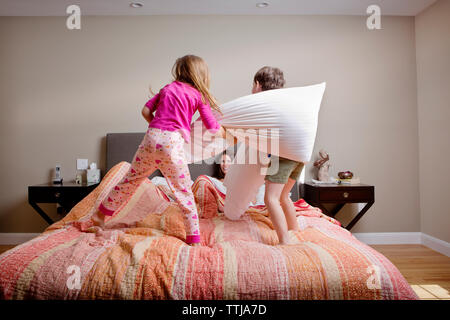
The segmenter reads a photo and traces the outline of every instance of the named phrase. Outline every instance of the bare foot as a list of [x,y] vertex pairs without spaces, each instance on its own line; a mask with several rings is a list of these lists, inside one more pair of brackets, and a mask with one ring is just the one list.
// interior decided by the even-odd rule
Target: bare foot
[[288,231],[287,233],[282,236],[279,240],[279,245],[288,245],[293,244],[291,237]]
[[280,245],[291,245],[298,244],[299,242],[297,237],[294,230],[289,230],[282,238],[279,242]]

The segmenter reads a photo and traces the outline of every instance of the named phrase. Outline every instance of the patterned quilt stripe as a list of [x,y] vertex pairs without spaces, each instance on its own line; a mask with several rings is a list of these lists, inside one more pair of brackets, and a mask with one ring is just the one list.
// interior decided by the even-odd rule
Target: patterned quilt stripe
[[5,299],[11,299],[15,297],[22,297],[25,292],[16,293],[17,290],[25,291],[29,288],[24,288],[21,284],[27,284],[34,275],[34,270],[36,269],[36,265],[40,265],[42,259],[46,258],[52,253],[61,248],[65,243],[73,241],[79,236],[79,231],[72,228],[64,232],[55,232],[44,239],[40,241],[33,241],[28,245],[24,245],[18,250],[16,250],[11,254],[1,259],[0,264],[1,271],[0,282],[0,298]]
[[184,243],[186,235],[182,213],[176,204],[170,201],[148,180],[144,181],[135,193],[116,215],[106,218],[103,225],[92,219],[99,203],[128,170],[129,163],[120,163],[110,170],[98,187],[84,199],[62,220],[52,225],[40,236],[0,256],[0,299],[245,299],[418,299],[414,292],[394,265],[381,254],[357,240],[335,220],[326,216],[301,200],[295,204],[301,231],[290,233],[296,244],[284,246],[277,245],[277,237],[264,207],[251,207],[240,221],[229,221],[219,211],[224,199],[205,178],[195,188],[199,203],[209,204],[201,211],[208,218],[200,219],[202,234],[202,246],[192,247]]

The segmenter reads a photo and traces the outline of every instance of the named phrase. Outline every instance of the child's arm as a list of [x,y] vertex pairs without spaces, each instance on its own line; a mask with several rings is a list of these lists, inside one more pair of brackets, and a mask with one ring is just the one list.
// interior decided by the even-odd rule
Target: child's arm
[[157,104],[159,99],[160,94],[158,93],[147,102],[144,106],[141,112],[145,120],[149,123],[153,120],[153,113],[156,109]]
[[226,139],[226,129],[222,126],[220,126],[220,128],[216,135],[222,137],[224,139]]
[[198,107],[198,112],[199,110],[200,117],[205,127],[212,133],[216,135],[218,135],[221,128],[220,124],[219,124],[214,116],[210,107],[209,104],[206,104],[200,103]]
[[147,122],[150,123],[153,119],[153,115],[149,108],[146,106],[144,106],[141,111],[142,115]]
[[217,134],[215,135],[219,136],[225,140],[226,140],[229,145],[234,145],[238,142],[236,137],[229,133],[227,135],[226,130],[223,126],[221,126]]
[[226,135],[226,129],[217,122],[209,105],[207,104],[200,103],[198,110],[200,114],[201,119],[206,128],[210,131],[217,136],[221,137],[226,140],[227,140],[228,144],[233,145],[237,143],[237,138],[230,134]]

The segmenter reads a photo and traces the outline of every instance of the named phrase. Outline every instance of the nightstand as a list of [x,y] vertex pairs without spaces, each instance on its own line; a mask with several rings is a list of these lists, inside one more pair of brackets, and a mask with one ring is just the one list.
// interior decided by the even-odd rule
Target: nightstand
[[82,184],[80,185],[73,182],[65,182],[59,185],[50,183],[30,186],[28,188],[28,202],[42,217],[47,223],[51,224],[55,222],[39,207],[37,203],[57,203],[61,205],[67,213],[79,202],[97,187],[99,183]]
[[[374,203],[374,186],[361,184],[354,185],[320,184],[306,183],[300,186],[300,193],[306,202],[321,209],[324,214],[333,217],[348,203],[367,203],[345,228],[349,230],[352,228]],[[333,210],[329,211],[323,205],[329,203],[337,204]]]

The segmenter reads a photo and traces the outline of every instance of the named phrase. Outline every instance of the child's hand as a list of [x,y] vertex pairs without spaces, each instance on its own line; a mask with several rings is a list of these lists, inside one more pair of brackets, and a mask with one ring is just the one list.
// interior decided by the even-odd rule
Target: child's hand
[[221,125],[220,129],[217,134],[219,136],[225,140],[226,140],[229,145],[233,145],[237,144],[237,138],[230,134],[227,135],[226,129],[222,126]]
[[222,125],[216,135],[220,136],[221,137],[224,139],[226,139],[226,131],[224,127]]

